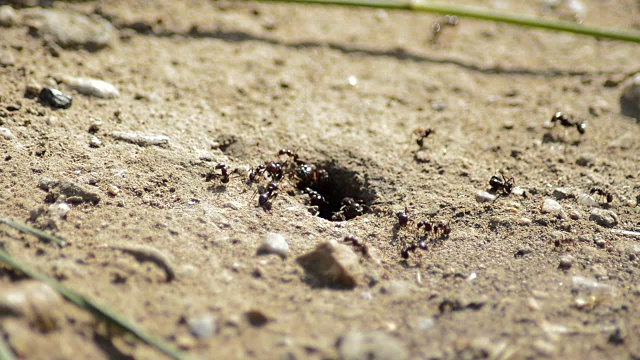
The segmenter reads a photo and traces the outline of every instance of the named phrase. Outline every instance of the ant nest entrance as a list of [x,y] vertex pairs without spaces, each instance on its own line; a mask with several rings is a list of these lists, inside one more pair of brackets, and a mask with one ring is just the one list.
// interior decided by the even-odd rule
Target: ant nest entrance
[[375,199],[375,192],[366,187],[366,182],[361,175],[354,171],[336,166],[334,163],[328,163],[308,164],[304,163],[297,166],[295,176],[295,184],[298,189],[308,196],[307,202],[313,214],[330,221],[347,221],[369,212],[369,207]]

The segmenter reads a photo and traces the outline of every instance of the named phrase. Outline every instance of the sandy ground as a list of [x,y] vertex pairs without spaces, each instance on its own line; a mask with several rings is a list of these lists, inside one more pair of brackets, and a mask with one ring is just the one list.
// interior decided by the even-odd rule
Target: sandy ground
[[[638,70],[640,46],[462,19],[433,41],[432,26],[439,16],[331,7],[193,0],[189,1],[122,1],[54,2],[54,6],[100,16],[113,24],[116,37],[105,50],[64,49],[35,34],[20,22],[0,30],[0,43],[4,64],[0,69],[0,125],[13,135],[0,138],[0,214],[63,236],[71,245],[60,249],[2,225],[0,242],[9,253],[134,321],[149,332],[200,359],[389,358],[640,358],[639,237],[611,230],[640,231],[640,151],[638,121],[621,114],[619,100],[625,83],[611,84]],[[158,353],[146,345],[108,334],[84,313],[69,304],[54,303],[40,311],[51,316],[53,326],[43,326],[31,316],[2,316],[1,333],[14,352],[24,359],[117,358],[158,358]],[[301,162],[328,172],[330,183],[324,193],[340,212],[342,197],[353,197],[365,214],[346,221],[330,221],[314,215],[309,194],[298,188]],[[592,1],[583,1],[588,24],[631,28],[638,27],[639,4],[634,1]],[[298,259],[328,240],[342,258],[334,267],[350,280],[314,278]],[[54,80],[66,76],[94,77],[114,85],[121,95],[114,100],[85,96]],[[24,94],[29,81],[58,88],[74,98],[70,109],[53,109]],[[542,2],[476,1],[478,5],[552,17],[571,17],[570,8],[546,9]],[[517,191],[483,203],[477,200],[478,191],[488,191],[492,175],[514,180]],[[286,256],[256,254],[267,233],[283,234],[290,248]],[[144,147],[113,137],[114,131],[168,137],[168,142]],[[247,170],[272,161],[286,164],[282,180],[255,171],[257,183],[248,183]],[[0,290],[24,286],[25,278],[8,268],[0,269]],[[549,121],[558,110],[587,125],[584,133]],[[98,204],[65,192],[60,183],[69,182],[100,198]],[[269,180],[278,183],[268,211],[257,205]],[[450,234],[423,234],[423,222],[448,225]],[[613,194],[611,202],[595,193],[595,204],[585,197],[594,186]],[[157,263],[134,256],[136,250],[161,254]],[[615,216],[613,224],[594,220],[593,210]],[[281,148],[296,151],[300,164],[277,154]],[[436,130],[418,146],[416,128]],[[193,335],[196,322],[207,324],[213,334]],[[230,174],[227,184],[214,166],[224,162]],[[409,222],[400,227],[396,213],[406,210]],[[344,240],[352,234],[367,250]],[[549,211],[542,210],[547,199],[558,201]]]

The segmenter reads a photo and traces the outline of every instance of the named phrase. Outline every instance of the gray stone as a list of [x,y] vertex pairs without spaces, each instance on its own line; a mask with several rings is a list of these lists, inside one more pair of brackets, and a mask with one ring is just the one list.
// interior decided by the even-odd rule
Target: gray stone
[[635,76],[632,80],[623,90],[620,100],[621,113],[625,115],[640,119],[640,74]]
[[618,218],[616,213],[610,210],[601,209],[599,208],[594,208],[591,212],[589,219],[590,220],[595,222],[599,225],[605,227],[612,227],[618,224]]
[[577,158],[575,163],[580,166],[584,166],[587,167],[592,166],[595,164],[596,160],[596,156],[593,154],[587,153],[583,153]]
[[562,200],[573,196],[571,190],[567,188],[560,187],[555,189],[554,190],[552,194],[553,197],[558,200]]
[[258,249],[257,252],[258,255],[270,254],[274,254],[278,255],[283,258],[286,258],[289,251],[289,246],[285,238],[281,234],[275,233],[267,233],[262,243]]
[[556,201],[552,199],[545,199],[540,210],[544,213],[559,214],[562,210],[562,206]]
[[61,195],[63,195],[70,201],[89,203],[96,204],[100,202],[101,198],[100,194],[94,191],[83,185],[78,184],[69,180],[61,180],[54,190],[54,195],[57,194],[56,199]]
[[567,254],[560,256],[559,268],[564,270],[568,269],[572,266],[574,261],[574,257],[571,255]]
[[6,5],[4,6],[0,6],[0,26],[5,27],[10,27],[18,23],[18,16],[14,10],[11,6]]
[[205,339],[211,338],[218,330],[218,322],[216,316],[210,313],[199,316],[190,318],[187,322],[189,329],[194,336],[198,338]]
[[495,200],[496,198],[496,196],[485,191],[481,190],[478,190],[476,194],[476,201],[480,203],[487,202],[491,202]]
[[38,35],[53,41],[64,48],[84,48],[88,50],[93,51],[106,47],[115,36],[113,27],[110,23],[103,19],[98,17],[89,17],[83,14],[63,9],[44,9],[36,8],[24,11],[24,18],[26,23],[32,28],[36,30]]
[[156,146],[167,147],[169,144],[169,139],[167,136],[159,135],[150,135],[131,133],[115,131],[110,134],[114,139],[123,141],[138,145],[143,147],[146,146]]
[[362,271],[359,264],[357,255],[348,247],[333,241],[329,241],[320,244],[311,252],[297,258],[297,262],[304,268],[307,278],[307,282],[314,286],[324,286],[342,288],[354,288],[357,284],[359,279],[362,275]]
[[403,360],[409,358],[409,353],[403,343],[397,339],[381,332],[362,332],[357,330],[353,330],[341,337],[337,343],[339,358],[343,360]]

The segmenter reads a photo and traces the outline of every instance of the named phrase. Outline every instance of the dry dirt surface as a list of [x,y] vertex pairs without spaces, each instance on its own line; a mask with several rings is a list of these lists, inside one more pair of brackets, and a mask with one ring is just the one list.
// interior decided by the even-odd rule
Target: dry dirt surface
[[[38,1],[11,1],[0,12],[0,215],[58,235],[69,243],[64,249],[0,225],[0,243],[8,253],[131,320],[192,357],[203,359],[442,359],[603,358],[636,359],[640,357],[640,206],[640,124],[621,112],[620,97],[638,66],[640,46],[464,19],[434,37],[432,27],[439,16],[390,11],[250,2],[116,0],[112,1],[53,2],[54,13],[27,6]],[[155,349],[111,330],[9,267],[0,267],[0,334],[19,359],[161,358]],[[474,1],[475,5],[555,18],[583,18],[585,23],[607,27],[638,28],[638,1]],[[37,98],[42,86],[60,90],[58,106],[73,98],[69,108],[52,108],[51,98]],[[77,77],[100,79],[101,92],[77,84]],[[74,30],[90,17],[95,30]],[[550,121],[558,110],[567,116]]]

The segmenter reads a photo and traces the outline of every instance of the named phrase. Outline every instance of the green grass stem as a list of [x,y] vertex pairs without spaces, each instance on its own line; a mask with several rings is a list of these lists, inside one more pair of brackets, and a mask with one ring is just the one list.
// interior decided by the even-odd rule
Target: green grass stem
[[36,271],[36,270],[12,257],[4,250],[0,249],[0,260],[15,269],[35,279],[37,279],[48,285],[73,304],[92,313],[98,320],[102,320],[115,325],[128,332],[144,342],[170,357],[177,360],[186,360],[188,358],[168,344],[153,337],[126,319],[105,307],[66,287],[60,283]]
[[555,20],[532,16],[519,15],[510,13],[476,7],[451,5],[428,1],[402,0],[398,1],[386,0],[260,0],[266,2],[306,3],[311,4],[334,5],[365,7],[393,10],[402,10],[431,13],[452,15],[463,17],[507,23],[521,26],[566,32],[590,36],[605,39],[609,39],[640,43],[640,33],[628,31],[607,29],[589,26],[572,22]]
[[0,360],[14,360],[15,358],[8,345],[3,338],[1,332],[0,335]]
[[61,247],[64,247],[66,245],[65,241],[55,236],[38,229],[29,226],[21,224],[17,222],[7,218],[0,218],[0,223],[3,223],[11,227],[24,233],[34,235],[40,240],[44,242],[52,242],[57,244]]

